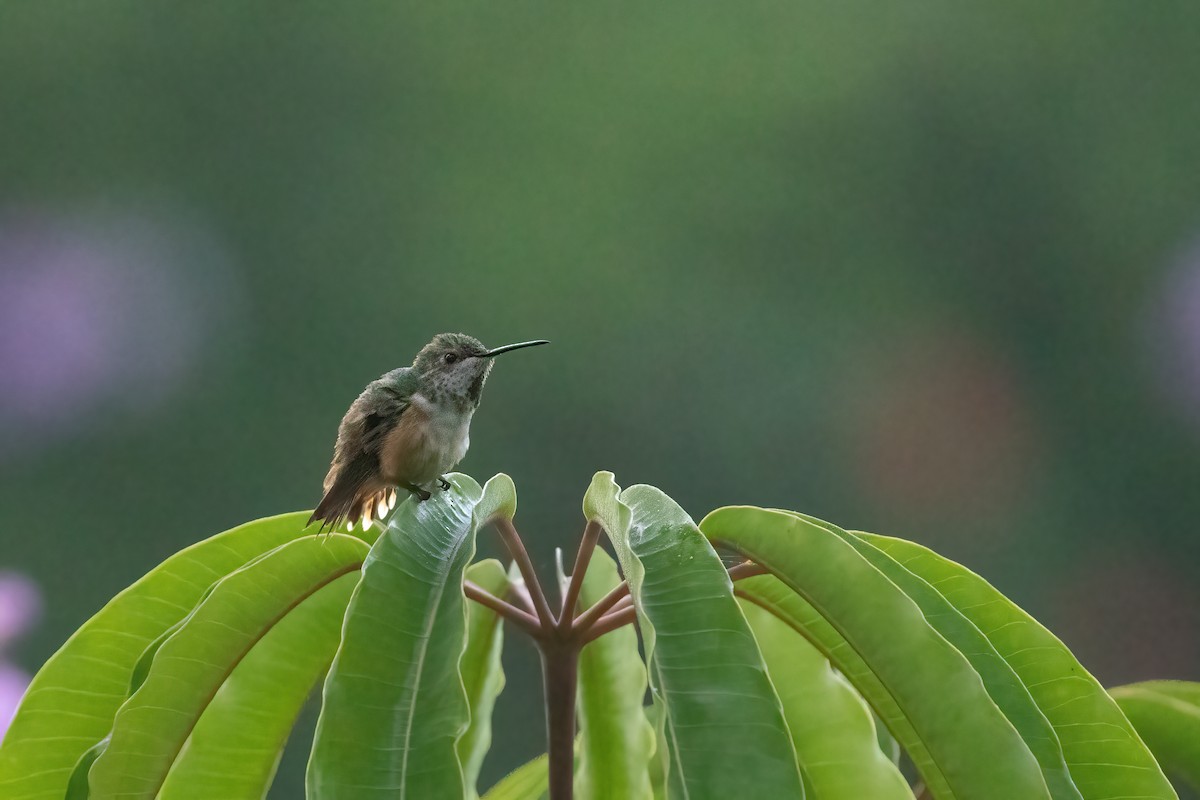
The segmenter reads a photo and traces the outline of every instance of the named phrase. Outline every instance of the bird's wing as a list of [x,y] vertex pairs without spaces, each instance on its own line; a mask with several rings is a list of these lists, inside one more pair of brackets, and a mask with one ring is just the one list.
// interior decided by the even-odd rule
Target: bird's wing
[[419,385],[414,369],[407,367],[391,371],[368,385],[352,405],[339,428],[338,445],[335,461],[348,462],[364,454],[376,459],[387,434],[396,424],[409,405]]
[[325,493],[309,521],[324,520],[335,527],[343,517],[355,522],[364,514],[367,504],[378,501],[377,482],[380,452],[386,437],[409,406],[419,383],[411,368],[403,368],[386,374],[366,387],[347,412],[340,424],[333,459],[324,483]]

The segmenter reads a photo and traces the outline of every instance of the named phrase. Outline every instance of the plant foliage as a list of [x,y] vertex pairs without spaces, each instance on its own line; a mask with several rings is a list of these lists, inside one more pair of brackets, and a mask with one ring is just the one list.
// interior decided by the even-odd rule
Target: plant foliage
[[[617,560],[600,550],[580,561],[578,614],[559,617],[562,632],[580,618],[607,621],[578,654],[573,792],[580,800],[755,797],[900,800],[915,796],[891,751],[901,747],[931,796],[940,800],[1169,800],[1177,796],[1163,772],[1200,785],[1200,691],[1195,683],[1153,682],[1104,691],[1060,641],[979,576],[913,542],[841,529],[797,513],[750,507],[718,508],[698,525],[666,495],[649,485],[620,490],[609,473],[598,473],[584,499],[584,516],[605,531]],[[527,581],[495,560],[473,562],[477,534],[490,522],[513,520],[516,494],[507,476],[496,476],[482,489],[466,475],[453,475],[450,489],[423,503],[402,502],[381,533],[309,535],[302,512],[256,521],[208,539],[173,556],[115,598],[72,637],[37,675],[0,749],[0,796],[14,800],[263,798],[301,707],[324,675],[321,712],[308,767],[308,796],[317,800],[386,798],[536,800],[548,792],[546,756],[521,766],[485,793],[475,785],[492,739],[494,701],[503,688],[504,615],[533,631],[534,604],[524,599]],[[493,598],[489,604],[467,601],[463,583]],[[753,564],[727,571],[721,550]],[[573,584],[559,567],[563,594]]]

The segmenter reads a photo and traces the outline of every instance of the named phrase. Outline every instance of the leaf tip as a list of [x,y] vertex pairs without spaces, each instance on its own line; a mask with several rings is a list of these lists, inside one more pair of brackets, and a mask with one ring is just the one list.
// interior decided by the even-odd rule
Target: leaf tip
[[482,490],[482,495],[475,508],[474,515],[476,525],[481,526],[501,517],[510,520],[516,515],[517,502],[515,485],[511,477],[504,473],[498,473],[486,482]]
[[628,527],[630,519],[630,509],[621,499],[621,488],[615,481],[615,475],[609,471],[600,471],[595,474],[585,494],[583,502],[583,513],[587,520],[600,522],[610,537],[621,536]]

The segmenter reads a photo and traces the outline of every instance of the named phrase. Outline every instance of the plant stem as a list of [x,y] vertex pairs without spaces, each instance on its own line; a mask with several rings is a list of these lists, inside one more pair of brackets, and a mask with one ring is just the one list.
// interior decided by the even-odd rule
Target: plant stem
[[511,586],[510,592],[516,605],[536,619],[536,614],[532,600],[529,591],[523,584],[515,584]]
[[[563,595],[561,611],[557,619],[551,610],[523,542],[511,521],[501,518],[495,526],[524,579],[524,586],[513,586],[512,593],[516,604],[495,596],[470,581],[464,581],[463,591],[467,597],[482,604],[516,625],[534,640],[540,652],[543,670],[549,768],[549,800],[573,800],[578,655],[587,643],[613,630],[636,621],[636,610],[627,580],[621,583],[580,615],[575,615],[584,576],[602,530],[598,523],[590,521],[585,529],[569,583]],[[763,567],[748,561],[727,570],[732,581],[767,573]]]
[[754,562],[750,561],[746,561],[729,568],[728,573],[731,580],[735,582],[742,579],[767,574],[769,570]]
[[549,771],[549,800],[572,800],[573,790],[576,687],[577,689],[577,667],[580,644],[574,640],[543,640],[539,645],[542,660],[545,696]]
[[597,543],[601,530],[599,523],[593,520],[588,522],[583,535],[567,589],[564,596],[558,624],[559,630],[569,630],[575,615],[575,610],[582,587],[584,577]]
[[489,608],[502,617],[509,620],[523,629],[529,634],[535,636],[540,633],[539,621],[536,617],[500,598],[496,597],[472,581],[466,580],[463,585],[465,596]]
[[636,621],[636,609],[630,604],[618,610],[611,611],[603,616],[594,624],[584,632],[585,642],[589,642],[611,631]]
[[613,589],[599,601],[574,620],[573,630],[585,631],[607,611],[623,598],[629,594],[629,587],[627,581],[623,582]]
[[531,597],[537,616],[543,628],[550,629],[554,624],[554,618],[523,542],[511,521],[502,517],[495,521],[495,526],[521,573]]
[[631,595],[626,595],[611,608],[604,616],[607,616],[622,610],[634,606]]

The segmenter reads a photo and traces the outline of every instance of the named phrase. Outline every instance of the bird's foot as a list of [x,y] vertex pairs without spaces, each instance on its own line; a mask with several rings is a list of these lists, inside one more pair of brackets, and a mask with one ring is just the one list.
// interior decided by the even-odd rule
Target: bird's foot
[[401,487],[406,489],[421,501],[428,500],[431,496],[430,492],[414,484],[401,484]]
[[444,490],[449,490],[451,487],[450,481],[446,480],[444,476],[438,476],[437,480],[440,486]]

